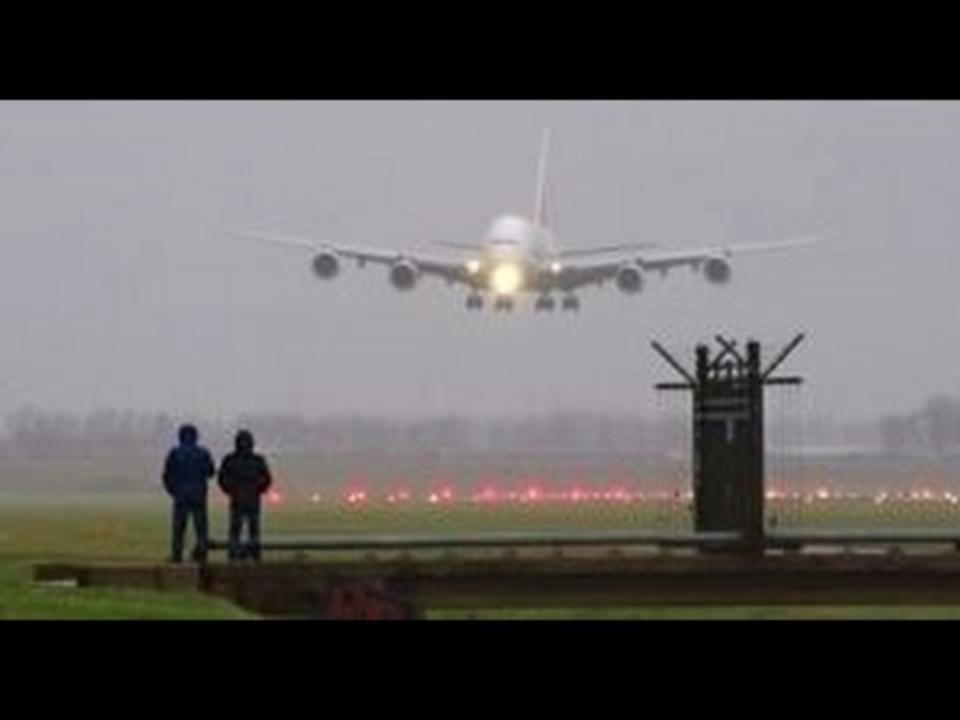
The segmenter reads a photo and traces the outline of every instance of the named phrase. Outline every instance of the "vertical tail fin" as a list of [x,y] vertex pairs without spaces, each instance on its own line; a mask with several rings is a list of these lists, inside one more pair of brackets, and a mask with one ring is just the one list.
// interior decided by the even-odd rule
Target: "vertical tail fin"
[[551,130],[545,129],[542,135],[538,171],[536,195],[534,213],[533,219],[535,224],[539,226],[544,226],[547,219],[547,210],[546,201],[548,177],[548,163],[550,150]]

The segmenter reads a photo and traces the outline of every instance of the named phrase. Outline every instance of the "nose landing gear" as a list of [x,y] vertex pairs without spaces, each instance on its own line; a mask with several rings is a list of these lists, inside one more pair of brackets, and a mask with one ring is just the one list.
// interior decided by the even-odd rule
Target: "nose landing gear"
[[570,312],[579,312],[580,308],[580,303],[579,298],[573,295],[566,295],[562,301],[562,310]]
[[512,312],[514,308],[514,302],[512,298],[506,297],[498,297],[495,301],[494,306],[494,310],[498,312]]

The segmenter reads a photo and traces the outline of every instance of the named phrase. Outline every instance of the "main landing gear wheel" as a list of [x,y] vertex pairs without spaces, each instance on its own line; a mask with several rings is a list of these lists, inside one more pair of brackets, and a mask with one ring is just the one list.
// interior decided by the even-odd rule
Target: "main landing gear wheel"
[[551,312],[555,310],[556,304],[553,298],[549,296],[542,296],[537,299],[534,307],[536,312]]
[[573,312],[579,312],[580,308],[580,300],[575,296],[565,296],[562,301],[562,307],[564,311]]
[[483,298],[479,295],[474,294],[467,297],[466,306],[468,310],[481,310],[483,307]]

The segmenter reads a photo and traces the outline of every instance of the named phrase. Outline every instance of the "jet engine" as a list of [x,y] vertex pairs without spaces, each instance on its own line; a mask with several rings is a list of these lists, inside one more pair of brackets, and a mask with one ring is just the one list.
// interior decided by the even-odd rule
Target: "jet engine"
[[419,270],[415,264],[405,260],[397,261],[391,268],[389,275],[390,281],[394,288],[403,291],[411,290],[416,284],[419,277]]
[[323,279],[332,279],[338,275],[340,268],[339,258],[331,252],[325,252],[317,255],[313,261],[313,270],[316,275]]
[[722,285],[726,284],[731,280],[732,274],[732,270],[730,265],[727,261],[717,258],[713,258],[706,262],[703,269],[705,276],[710,283],[717,285]]
[[627,294],[634,294],[642,291],[643,279],[640,268],[631,264],[622,266],[617,272],[616,277],[616,284],[619,290]]

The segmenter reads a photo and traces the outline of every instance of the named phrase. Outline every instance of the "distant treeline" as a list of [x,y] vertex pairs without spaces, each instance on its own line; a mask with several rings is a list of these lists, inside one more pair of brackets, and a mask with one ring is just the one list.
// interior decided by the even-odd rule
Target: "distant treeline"
[[960,400],[946,395],[940,395],[929,399],[918,411],[902,415],[893,415],[883,418],[878,424],[878,433],[882,445],[888,453],[896,455],[931,455],[939,457],[960,455]]
[[[206,443],[221,448],[229,444],[237,428],[253,429],[261,446],[292,451],[314,451],[335,454],[394,453],[411,454],[477,454],[532,451],[565,453],[596,452],[632,453],[641,450],[668,452],[685,446],[688,432],[681,417],[652,421],[638,417],[625,418],[583,413],[562,413],[544,417],[487,420],[447,417],[404,421],[381,418],[344,417],[312,419],[291,415],[248,415],[229,421],[189,417],[200,429]],[[51,413],[26,407],[6,417],[6,433],[0,440],[0,453],[7,457],[90,457],[155,454],[167,448],[174,439],[178,425],[186,419],[163,413],[101,411],[82,416]]]
[[[307,418],[288,414],[248,415],[229,420],[176,416],[172,414],[105,410],[83,415],[57,414],[30,407],[8,414],[0,441],[0,458],[28,458],[143,456],[160,454],[173,442],[178,425],[186,419],[198,425],[207,444],[219,449],[228,447],[237,428],[252,428],[261,446],[275,450],[308,451],[336,454],[418,454],[449,455],[532,452],[543,453],[675,454],[690,450],[689,417],[685,414],[667,414],[654,418],[571,411],[532,417],[490,419],[443,417],[415,420],[354,417]],[[869,448],[892,455],[949,455],[960,451],[960,400],[940,395],[912,414],[884,417],[873,422],[843,423],[828,417],[799,417],[786,413],[768,412],[768,446],[775,451],[796,451],[804,447],[848,447]]]

